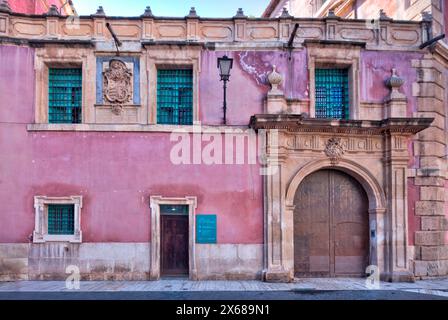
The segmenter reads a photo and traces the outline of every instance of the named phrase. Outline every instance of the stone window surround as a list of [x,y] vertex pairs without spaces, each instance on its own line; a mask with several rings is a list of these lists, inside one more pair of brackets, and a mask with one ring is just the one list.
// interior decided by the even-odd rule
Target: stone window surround
[[78,67],[82,68],[82,116],[81,116],[83,123],[86,118],[86,110],[85,106],[87,105],[86,97],[87,83],[86,79],[88,78],[87,71],[87,56],[83,54],[81,55],[66,55],[57,57],[44,54],[36,54],[35,66],[36,76],[36,82],[35,89],[36,87],[35,110],[35,123],[48,123],[48,88],[49,68],[56,67]]
[[[45,196],[34,196],[35,220],[35,229],[33,233],[33,243],[56,242],[82,243],[81,218],[82,196],[53,197]],[[49,204],[74,204],[74,235],[49,235],[47,230],[48,208]]]
[[150,258],[150,280],[159,280],[161,272],[161,247],[160,240],[161,227],[160,220],[161,222],[160,206],[165,204],[170,205],[189,205],[189,280],[198,280],[198,275],[196,263],[196,254],[195,213],[197,206],[197,198],[193,196],[179,197],[174,197],[150,196],[151,222],[151,235],[150,239],[151,243]]
[[147,80],[148,78],[146,89],[148,93],[148,120],[150,125],[157,125],[157,70],[160,68],[191,68],[193,75],[193,123],[199,121],[199,83],[200,63],[200,49],[185,49],[187,50],[171,48],[167,49],[163,47],[152,48],[146,52]]
[[315,69],[323,67],[340,68],[348,68],[349,86],[349,119],[354,120],[359,120],[360,112],[359,96],[360,96],[359,74],[360,64],[360,47],[337,47],[329,45],[327,49],[322,51],[322,45],[316,46],[308,44],[308,60],[310,96],[310,117],[315,119],[315,106],[316,102],[315,87]]

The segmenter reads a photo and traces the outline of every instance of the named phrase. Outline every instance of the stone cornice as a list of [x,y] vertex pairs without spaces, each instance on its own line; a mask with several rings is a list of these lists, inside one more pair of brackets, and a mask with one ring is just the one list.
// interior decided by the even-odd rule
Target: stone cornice
[[284,44],[288,42],[291,30],[296,22],[300,26],[293,45],[300,48],[306,42],[327,41],[340,44],[365,45],[366,49],[379,50],[417,50],[422,41],[422,23],[411,21],[387,21],[381,26],[382,30],[380,34],[368,26],[365,20],[344,19],[308,18],[207,18],[199,17],[194,19],[186,17],[181,18],[148,16],[131,17],[83,16],[74,19],[60,16],[36,15],[27,15],[14,13],[0,12],[0,37],[5,37],[19,39],[50,39],[64,41],[78,40],[99,42],[112,40],[111,36],[105,28],[105,22],[109,23],[121,41],[136,41],[148,44],[152,41],[168,42],[213,43],[226,45],[252,43],[258,44],[262,47],[270,43]]
[[391,134],[396,133],[406,135],[413,135],[429,127],[434,118],[391,118],[383,120],[347,120],[325,119],[317,119],[305,118],[301,115],[286,115],[264,114],[251,116],[250,127],[256,130],[263,129],[273,129],[284,130],[292,132],[314,132],[327,133],[350,134],[378,135]]

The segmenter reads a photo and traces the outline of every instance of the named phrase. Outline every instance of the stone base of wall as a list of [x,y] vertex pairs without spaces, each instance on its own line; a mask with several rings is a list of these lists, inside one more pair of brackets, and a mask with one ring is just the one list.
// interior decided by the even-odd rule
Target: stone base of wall
[[263,261],[263,244],[196,244],[196,261],[199,280],[260,280],[262,275]]
[[78,244],[56,243],[45,243],[43,244],[0,244],[0,281],[29,280],[65,280],[73,271],[66,272],[69,265],[79,268],[81,280],[149,280],[149,266],[150,248],[149,243],[86,243]]
[[[150,243],[85,243],[79,244],[57,243],[45,243],[43,244],[0,244],[0,281],[31,280],[66,280],[70,273],[66,273],[67,267],[72,266],[79,268],[81,279],[85,281],[94,280],[149,280],[150,262]],[[261,279],[261,273],[263,262],[263,244],[252,245],[236,244],[196,244],[196,251],[197,267],[199,280],[242,280]]]

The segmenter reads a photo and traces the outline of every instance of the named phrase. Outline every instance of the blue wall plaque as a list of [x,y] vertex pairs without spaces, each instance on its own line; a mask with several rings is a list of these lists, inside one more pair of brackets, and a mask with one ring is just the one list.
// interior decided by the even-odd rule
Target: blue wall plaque
[[217,243],[217,216],[214,214],[200,214],[196,216],[196,243],[203,243],[201,244],[210,243]]

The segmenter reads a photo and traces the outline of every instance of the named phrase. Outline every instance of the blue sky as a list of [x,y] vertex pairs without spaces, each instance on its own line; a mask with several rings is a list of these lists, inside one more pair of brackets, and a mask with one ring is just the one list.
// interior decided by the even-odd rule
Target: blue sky
[[242,7],[246,15],[259,17],[267,6],[270,0],[176,0],[86,0],[72,0],[79,15],[89,15],[95,13],[98,6],[102,5],[107,15],[114,16],[138,16],[142,14],[146,6],[150,6],[154,15],[159,16],[165,16],[182,17],[188,14],[190,7],[195,7],[198,15],[204,17],[230,17],[234,16],[238,8]]

